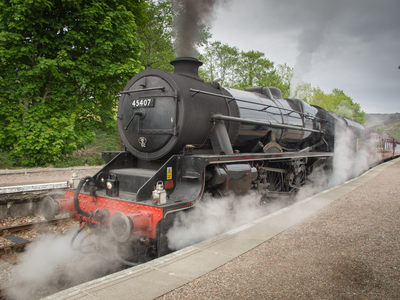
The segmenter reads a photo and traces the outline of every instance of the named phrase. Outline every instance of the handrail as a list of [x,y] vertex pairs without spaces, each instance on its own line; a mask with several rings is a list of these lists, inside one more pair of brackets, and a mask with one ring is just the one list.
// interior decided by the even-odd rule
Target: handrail
[[264,108],[258,111],[265,111],[270,108],[274,108],[292,113],[297,113],[305,117],[306,118],[310,119],[323,120],[315,116],[305,113],[290,109],[284,108],[277,106],[254,102],[229,96],[226,95],[209,92],[191,88],[190,87],[190,91],[193,92],[192,96],[194,96],[199,93],[203,94],[217,97],[232,100],[239,102],[247,103],[255,105],[263,106]]
[[165,89],[165,87],[150,87],[152,88],[147,88],[135,90],[121,91],[120,94],[127,94],[139,92],[148,91],[156,90],[160,90],[164,91]]
[[221,114],[214,114],[211,118],[211,119],[216,120],[220,120],[237,122],[249,124],[260,125],[264,125],[268,126],[272,128],[289,129],[319,133],[323,133],[323,131],[314,129],[308,128],[292,125],[273,123],[266,121],[260,121],[249,119],[235,117],[223,115]]

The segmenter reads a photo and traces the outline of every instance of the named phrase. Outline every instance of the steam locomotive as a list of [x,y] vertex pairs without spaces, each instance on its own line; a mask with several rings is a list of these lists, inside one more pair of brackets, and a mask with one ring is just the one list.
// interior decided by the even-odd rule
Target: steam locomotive
[[50,218],[61,212],[69,212],[85,223],[107,228],[117,243],[144,246],[147,257],[158,257],[169,252],[166,234],[178,212],[190,209],[200,201],[205,193],[218,197],[231,193],[242,195],[251,190],[256,190],[264,197],[297,191],[306,181],[307,177],[317,165],[329,165],[332,159],[335,142],[335,130],[339,125],[350,129],[354,136],[354,152],[364,145],[372,133],[358,123],[294,98],[283,99],[279,89],[272,87],[255,87],[242,90],[222,88],[218,82],[206,83],[198,77],[198,69],[202,64],[199,60],[189,57],[180,57],[170,62],[174,67],[174,73],[153,69],[145,70],[132,78],[121,93],[117,116],[118,130],[127,151],[109,154],[107,164],[94,176],[83,178],[74,189],[67,190],[61,199],[47,197],[43,204],[45,217]]

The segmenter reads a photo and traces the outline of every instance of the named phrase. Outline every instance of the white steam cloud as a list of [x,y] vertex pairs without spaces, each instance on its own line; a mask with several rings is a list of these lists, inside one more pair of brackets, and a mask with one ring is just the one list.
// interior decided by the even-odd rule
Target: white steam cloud
[[270,212],[277,210],[285,205],[282,203],[272,203],[267,206],[260,205],[260,195],[253,192],[243,196],[237,196],[233,195],[220,198],[213,198],[210,196],[206,196],[197,204],[195,208],[189,211],[180,213],[175,220],[173,227],[168,231],[167,235],[169,242],[169,247],[174,250],[181,249],[188,246],[224,232],[265,215]]
[[[297,193],[296,197],[280,199],[260,204],[261,196],[254,191],[244,196],[230,196],[219,198],[213,198],[207,195],[190,211],[182,212],[178,214],[173,225],[167,234],[170,249],[180,249],[219,234],[268,214],[298,200],[303,199],[329,187],[342,183],[368,169],[369,165],[378,159],[376,152],[377,140],[361,141],[357,143],[357,139],[351,131],[344,126],[337,126],[336,130],[335,149],[331,171],[326,172],[323,166],[317,167],[308,178],[308,184]],[[14,269],[7,293],[8,299],[34,299],[100,276],[118,270],[120,266],[117,247],[106,236],[99,240],[97,235],[80,235],[75,244],[81,245],[80,249],[84,249],[85,253],[72,249],[70,243],[73,233],[62,236],[48,235],[30,244],[21,256],[18,264]]]
[[329,186],[334,186],[342,183],[349,179],[359,175],[368,169],[371,165],[379,160],[379,157],[377,151],[377,145],[378,141],[372,137],[368,140],[357,139],[353,132],[348,128],[343,126],[335,126],[335,150],[333,160],[333,168],[331,176],[329,178]]
[[81,234],[76,241],[76,245],[81,245],[80,249],[85,250],[85,252],[73,249],[70,243],[74,232],[71,232],[66,235],[59,236],[52,234],[47,235],[27,246],[26,251],[20,256],[19,261],[13,270],[11,279],[4,288],[6,289],[7,299],[16,299],[20,300],[29,299],[38,299],[44,296],[95,278],[102,276],[119,269],[120,264],[116,257],[116,248],[106,240],[102,241],[97,239],[94,235],[89,236]]
[[[291,90],[290,92],[292,97],[298,97],[297,93],[298,87],[305,83],[303,79],[304,76],[311,71],[313,57],[329,34],[330,24],[334,21],[338,11],[338,7],[335,1],[326,2],[319,1],[321,2],[316,3],[312,9],[316,13],[307,21],[309,22],[303,24],[302,29],[297,42],[298,55],[297,55],[293,74],[290,85]],[[322,12],[330,12],[327,14]]]
[[290,199],[286,198],[276,199],[272,202],[260,204],[261,196],[254,192],[244,196],[229,196],[217,199],[209,197],[205,197],[192,210],[180,213],[177,217],[172,227],[167,234],[170,249],[180,249],[193,244],[212,237],[277,210],[292,203],[303,199],[330,187],[343,183],[347,180],[362,173],[367,170],[373,161],[377,161],[376,146],[376,141],[372,140],[366,141],[359,141],[357,146],[357,137],[346,127],[337,126],[335,130],[336,136],[332,170],[326,171],[323,166],[316,167],[308,178],[307,183],[296,195],[296,197]]

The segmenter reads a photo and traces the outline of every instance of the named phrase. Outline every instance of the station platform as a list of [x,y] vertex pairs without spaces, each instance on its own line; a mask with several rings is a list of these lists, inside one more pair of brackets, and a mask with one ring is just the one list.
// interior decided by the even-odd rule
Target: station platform
[[79,285],[50,296],[45,299],[242,299],[373,299],[399,299],[400,291],[400,158],[375,167],[357,178],[301,201],[265,217],[214,238],[186,248],[145,264]]
[[80,178],[86,176],[91,176],[101,169],[102,166],[83,166],[79,167],[59,168],[36,168],[26,169],[4,170],[0,170],[0,187],[24,185],[37,184],[53,182],[57,182],[66,181],[70,180],[73,174],[75,174]]
[[52,193],[58,192],[68,187],[73,176],[80,178],[87,176],[92,176],[100,170],[101,166],[79,166],[81,167],[59,168],[36,168],[28,169],[0,170],[0,219],[11,217],[19,217],[35,215],[40,207],[40,200],[51,192]]

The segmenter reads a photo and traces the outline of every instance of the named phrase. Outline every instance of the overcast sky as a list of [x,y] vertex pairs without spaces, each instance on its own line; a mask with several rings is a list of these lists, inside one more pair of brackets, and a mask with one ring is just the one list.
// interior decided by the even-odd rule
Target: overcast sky
[[389,113],[400,112],[400,0],[231,0],[222,0],[216,8],[212,25],[212,38],[245,51],[256,50],[266,53],[266,57],[277,63],[286,63],[298,70],[303,80],[321,88],[326,92],[330,92],[334,88],[340,88],[355,101],[360,104],[362,109],[368,113]]

